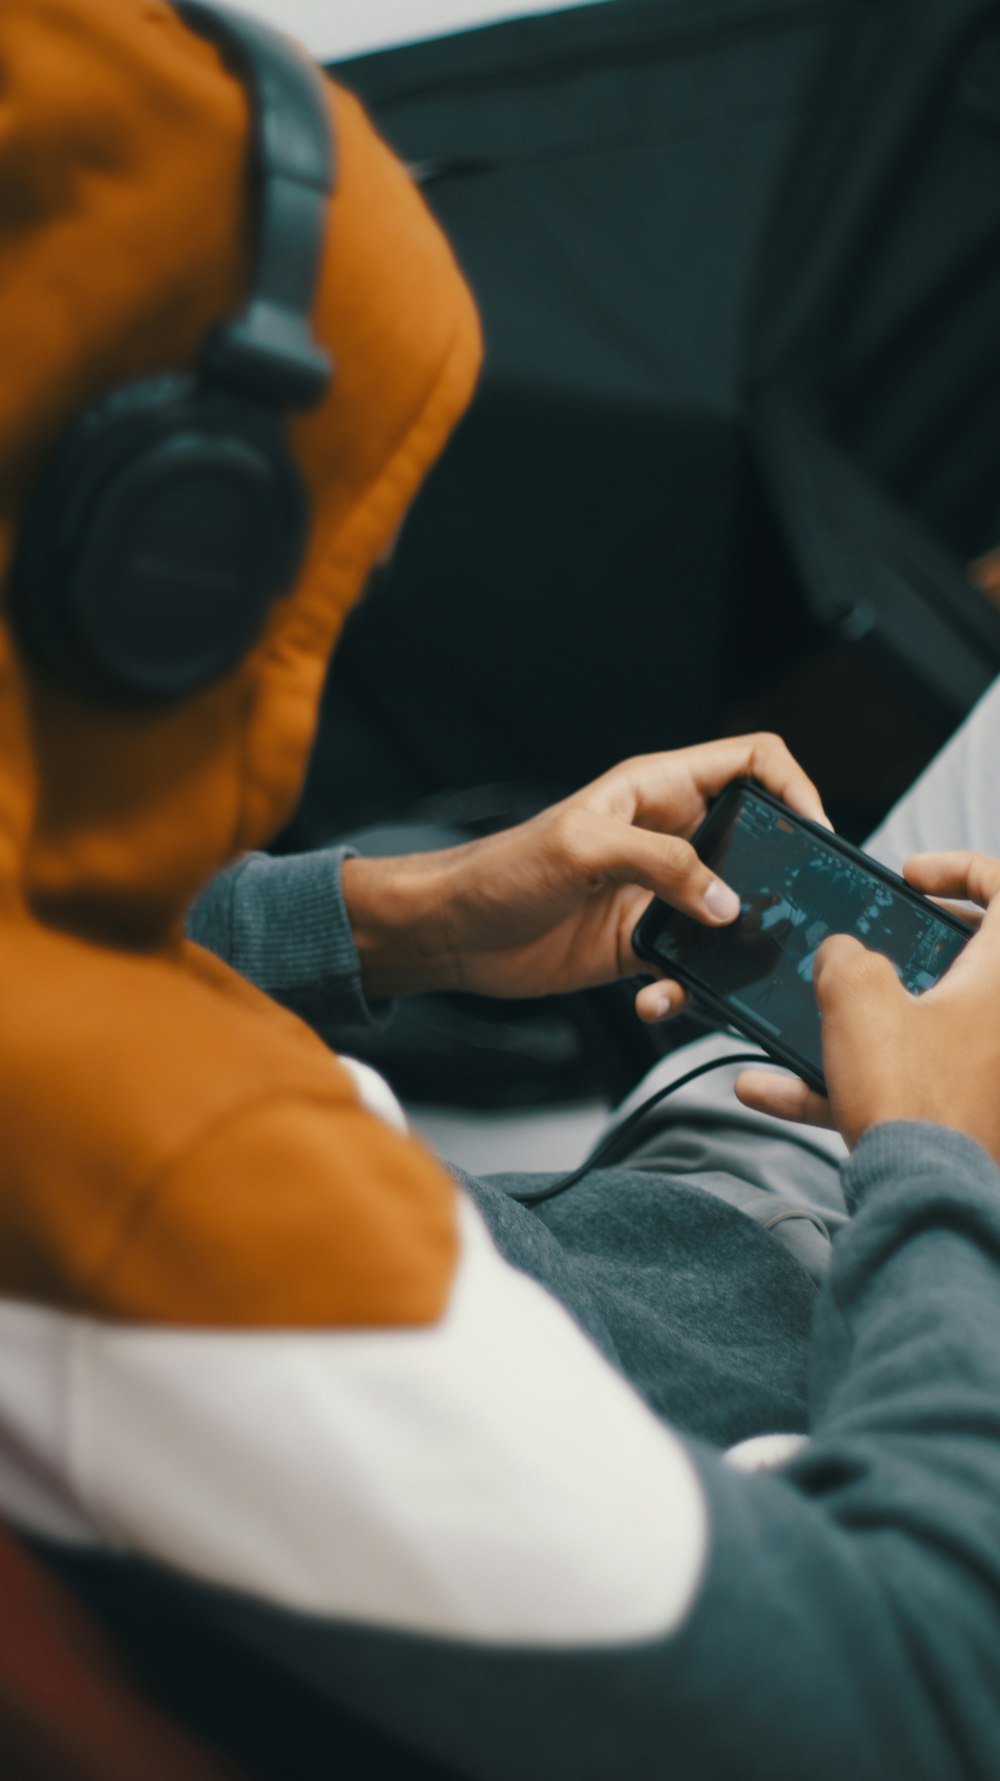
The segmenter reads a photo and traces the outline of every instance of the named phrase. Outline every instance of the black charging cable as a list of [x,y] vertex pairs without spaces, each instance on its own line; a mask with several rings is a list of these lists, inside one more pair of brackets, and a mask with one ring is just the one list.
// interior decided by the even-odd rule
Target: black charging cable
[[730,1054],[701,1064],[647,1098],[623,1122],[599,1142],[580,1166],[537,1192],[511,1193],[510,1197],[528,1206],[535,1206],[559,1196],[583,1180],[589,1173],[605,1164],[621,1161],[620,1148],[622,1143],[652,1108],[696,1079],[712,1071],[736,1064],[766,1064],[769,1060],[759,1052]]

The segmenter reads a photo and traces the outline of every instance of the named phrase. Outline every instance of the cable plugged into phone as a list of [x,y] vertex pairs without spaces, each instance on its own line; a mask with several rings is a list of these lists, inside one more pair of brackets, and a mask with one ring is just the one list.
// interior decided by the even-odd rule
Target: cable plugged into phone
[[540,1191],[524,1193],[512,1193],[510,1197],[527,1206],[534,1206],[555,1198],[576,1185],[597,1168],[626,1160],[620,1154],[622,1144],[641,1122],[651,1109],[673,1094],[705,1074],[727,1066],[745,1063],[759,1064],[763,1061],[759,1052],[730,1054],[701,1064],[650,1096],[617,1127],[596,1145],[583,1164]]
[[[893,961],[904,985],[917,996],[940,979],[971,938],[970,926],[923,895],[879,861],[795,811],[752,780],[736,780],[715,801],[691,842],[701,859],[740,896],[741,914],[727,927],[707,927],[654,897],[638,924],[632,941],[636,954],[685,986],[701,1010],[761,1047],[768,1059],[794,1071],[819,1093],[825,1094],[820,1017],[813,988],[813,963],[825,936],[849,932]],[[761,1062],[760,1052],[732,1054],[700,1065],[651,1096],[598,1144],[582,1165],[538,1192],[512,1195],[524,1205],[537,1205],[559,1196],[604,1164],[625,1161],[622,1146],[652,1107],[705,1073],[728,1065]]]

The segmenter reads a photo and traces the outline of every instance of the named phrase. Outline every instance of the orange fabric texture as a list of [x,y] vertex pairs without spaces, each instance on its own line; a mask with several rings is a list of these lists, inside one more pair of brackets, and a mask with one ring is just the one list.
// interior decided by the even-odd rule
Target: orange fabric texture
[[[455,1261],[455,1195],[446,1175],[414,1144],[395,1138],[359,1109],[355,1086],[314,1035],[182,940],[185,908],[213,873],[275,832],[294,805],[311,745],[328,657],[345,618],[471,394],[480,356],[476,313],[447,246],[410,182],[350,96],[330,86],[341,163],[316,311],[316,331],[338,367],[330,397],[290,429],[314,504],[306,571],[251,655],[228,680],[177,706],[102,710],[39,674],[0,625],[0,1097],[6,1160],[0,1191],[0,1290],[127,1317],[188,1322],[391,1323],[432,1320],[445,1304]],[[246,198],[247,103],[241,85],[161,0],[5,0],[0,12],[0,337],[6,357],[0,388],[0,576],[9,565],[25,503],[49,453],[84,406],[141,375],[192,369],[210,325],[238,307],[246,282],[252,216]]]

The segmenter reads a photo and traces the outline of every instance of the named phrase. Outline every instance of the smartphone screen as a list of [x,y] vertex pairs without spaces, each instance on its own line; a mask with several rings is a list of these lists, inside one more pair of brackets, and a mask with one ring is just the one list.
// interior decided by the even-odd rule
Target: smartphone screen
[[970,938],[971,930],[856,849],[794,815],[777,800],[743,782],[729,788],[717,802],[693,842],[701,857],[740,897],[741,913],[730,927],[711,930],[655,901],[639,924],[635,950],[678,978],[706,1005],[822,1090],[823,1086],[820,1021],[811,978],[817,949],[830,933],[847,933],[890,958],[906,988],[918,995],[941,977]]

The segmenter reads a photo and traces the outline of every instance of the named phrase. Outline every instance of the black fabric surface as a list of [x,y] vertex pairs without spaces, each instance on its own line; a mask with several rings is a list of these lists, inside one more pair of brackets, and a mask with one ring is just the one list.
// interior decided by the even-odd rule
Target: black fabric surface
[[414,167],[465,268],[483,313],[488,358],[476,403],[414,508],[389,568],[349,626],[335,664],[307,792],[289,842],[297,847],[430,791],[515,776],[579,783],[627,753],[692,742],[725,726],[729,708],[765,698],[823,640],[842,640],[933,740],[947,735],[1000,666],[1000,616],[964,579],[969,559],[1000,542],[1000,505],[993,468],[1000,442],[1000,254],[995,195],[1000,186],[1000,23],[991,0],[613,0],[356,59],[337,72],[365,98],[387,138]]
[[581,782],[628,752],[692,741],[717,727],[728,698],[793,658],[807,622],[777,573],[741,411],[749,292],[774,192],[833,30],[855,9],[847,0],[614,0],[356,60],[337,71],[365,99],[390,142],[415,168],[469,278],[483,315],[488,359],[475,405],[411,513],[391,565],[349,625],[338,654],[295,845],[437,788],[514,777]]

